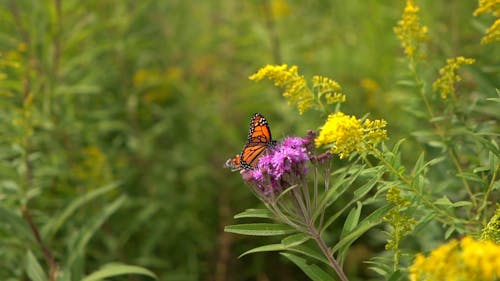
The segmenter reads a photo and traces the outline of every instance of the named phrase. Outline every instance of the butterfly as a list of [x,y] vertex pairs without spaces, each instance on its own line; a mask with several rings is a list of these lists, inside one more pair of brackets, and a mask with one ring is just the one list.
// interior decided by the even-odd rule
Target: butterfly
[[227,160],[224,166],[234,171],[243,169],[248,170],[253,169],[257,166],[259,158],[268,151],[268,150],[276,145],[276,141],[273,142],[270,128],[266,119],[261,113],[255,113],[251,118],[249,131],[246,143],[241,153],[236,155],[236,156]]

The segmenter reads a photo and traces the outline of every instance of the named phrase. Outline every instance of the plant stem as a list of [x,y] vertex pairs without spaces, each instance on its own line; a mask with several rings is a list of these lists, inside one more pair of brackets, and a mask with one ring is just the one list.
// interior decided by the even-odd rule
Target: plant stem
[[320,248],[323,253],[327,258],[330,265],[335,271],[339,277],[342,281],[348,281],[348,279],[344,272],[342,268],[339,264],[335,259],[330,251],[330,250],[324,241],[321,237],[321,235],[311,224],[310,226],[310,231],[314,239]]
[[[424,102],[426,109],[430,119],[435,118],[435,114],[432,108],[425,92],[425,88],[424,84],[420,78],[416,68],[416,62],[412,59],[410,63],[410,70],[417,84],[419,90],[419,94]],[[456,169],[458,173],[462,173],[463,171],[461,167],[456,154],[453,148],[447,147],[448,153],[452,162]],[[474,208],[476,208],[477,204],[476,200],[473,194],[469,184],[465,178],[461,178],[461,180],[464,185],[472,203]],[[440,138],[443,143],[446,143],[445,129],[441,127],[438,123],[434,122],[429,122],[432,123],[435,129],[437,134]]]
[[33,221],[32,217],[27,206],[24,206],[20,209],[22,209],[22,213],[25,220],[26,220],[30,227],[34,235],[36,240],[41,248],[46,261],[49,266],[49,280],[51,281],[55,281],[56,279],[56,274],[58,269],[58,265],[50,251],[44,244],[42,240],[41,236],[36,226]]
[[493,189],[493,186],[495,182],[495,180],[498,174],[500,167],[500,163],[495,169],[493,172],[493,174],[487,189],[486,194],[485,194],[480,207],[478,208],[477,213],[477,217],[479,217],[482,211],[486,208],[490,194]]

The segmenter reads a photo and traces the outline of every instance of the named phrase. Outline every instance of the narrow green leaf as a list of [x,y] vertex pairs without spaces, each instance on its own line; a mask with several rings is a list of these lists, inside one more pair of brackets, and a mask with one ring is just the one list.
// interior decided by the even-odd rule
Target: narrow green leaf
[[473,173],[477,174],[475,173],[485,172],[490,170],[490,168],[485,166],[481,166],[473,169]]
[[340,248],[346,245],[350,245],[352,243],[363,234],[370,229],[381,222],[382,222],[382,219],[386,214],[392,207],[391,205],[386,205],[378,209],[361,221],[357,227],[352,232],[347,235],[336,244],[332,249],[333,253],[337,252]]
[[312,238],[310,236],[303,233],[297,233],[284,238],[281,242],[284,247],[293,247],[301,244]]
[[376,176],[373,176],[370,180],[354,191],[354,196],[353,200],[359,200],[365,195],[379,182],[380,178],[383,173],[383,171],[379,171]]
[[446,231],[444,236],[446,240],[447,239],[453,234],[453,232],[457,229],[454,226],[449,227]]
[[89,219],[89,223],[81,228],[82,230],[78,235],[75,245],[72,245],[72,250],[68,259],[68,266],[71,267],[75,261],[84,256],[86,246],[90,240],[98,230],[101,226],[113,213],[117,211],[126,200],[126,196],[122,195],[103,209],[98,215],[97,217],[91,218]]
[[52,219],[43,227],[41,231],[43,236],[48,238],[52,237],[71,216],[80,208],[96,199],[105,194],[117,188],[119,183],[113,183],[94,190],[83,195],[78,197],[74,200],[60,213]]
[[362,205],[358,200],[357,205],[357,207],[352,209],[351,210],[347,216],[341,234],[341,238],[345,237],[345,235],[353,230],[357,225],[359,221],[360,216],[362,207]]
[[412,87],[416,87],[416,82],[413,80],[398,80],[396,83],[396,85],[403,86]]
[[306,260],[302,258],[292,254],[286,253],[282,253],[280,254],[284,256],[287,258],[295,264],[310,278],[314,281],[336,281],[333,277],[316,265],[314,264],[308,264]]
[[451,206],[454,204],[445,196],[442,197],[434,201],[435,206],[436,205]]
[[273,217],[272,213],[269,210],[265,209],[248,209],[243,212],[239,213],[234,216],[235,219],[246,218],[263,218],[272,219]]
[[355,180],[356,180],[363,170],[363,166],[359,166],[357,171],[353,174],[347,177],[348,169],[344,172],[341,178],[337,179],[326,194],[322,197],[314,214],[313,215],[313,219],[316,219],[320,215],[322,210],[332,204],[342,195],[346,192]]
[[454,206],[452,207],[457,207],[472,206],[472,203],[469,201],[458,201],[452,204]]
[[354,198],[345,205],[341,210],[337,212],[328,219],[323,226],[322,232],[326,228],[330,225],[348,209],[353,204],[359,200],[367,194],[379,181],[379,180],[383,173],[382,169],[381,171],[378,172],[377,176],[372,178],[366,183],[355,191],[354,192]]
[[279,196],[275,199],[275,201],[276,203],[280,201],[281,199],[282,198],[291,191],[299,186],[300,185],[296,184],[294,185],[293,185],[284,190],[285,191],[280,192]]
[[396,281],[400,280],[403,276],[402,272],[399,270],[397,270],[391,274],[388,279],[388,281]]
[[264,252],[281,251],[286,249],[285,248],[282,244],[270,244],[268,245],[260,246],[247,251],[240,255],[238,258],[240,258],[249,254],[255,253]]
[[473,181],[481,183],[483,182],[483,179],[477,175],[473,173],[467,172],[462,172],[457,174],[458,177],[463,178],[467,180]]
[[291,227],[287,225],[280,224],[266,223],[252,223],[250,224],[242,224],[226,226],[224,230],[228,232],[246,235],[263,236],[267,236],[284,235],[296,232],[296,230]]
[[116,276],[123,275],[128,275],[132,274],[137,275],[142,275],[150,277],[154,279],[158,279],[154,273],[149,270],[142,267],[123,264],[114,263],[105,265],[101,268],[82,279],[82,281],[97,281]]
[[285,250],[292,252],[299,253],[305,256],[307,256],[315,259],[325,264],[325,265],[329,265],[329,263],[325,256],[321,253],[320,254],[319,249],[309,247],[303,244],[292,248],[288,248]]
[[25,268],[26,274],[27,274],[31,281],[46,281],[49,279],[48,278],[42,267],[36,258],[30,250],[28,250],[26,256],[25,264]]
[[425,158],[425,153],[423,152],[421,152],[415,163],[412,174],[414,176],[419,174],[422,170],[423,165]]
[[34,242],[33,234],[29,226],[23,218],[23,217],[18,214],[12,210],[0,205],[0,213],[1,223],[8,226],[11,230],[18,237],[24,241]]

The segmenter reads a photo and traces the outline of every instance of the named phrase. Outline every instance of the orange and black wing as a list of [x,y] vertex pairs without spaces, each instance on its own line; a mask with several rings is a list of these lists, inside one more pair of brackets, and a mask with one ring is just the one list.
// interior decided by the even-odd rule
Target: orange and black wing
[[267,121],[265,117],[259,113],[255,113],[251,118],[249,131],[246,143],[241,153],[232,158],[228,159],[223,167],[229,168],[233,171],[244,169],[248,170],[253,169],[257,166],[259,157],[266,153],[268,149],[276,144],[276,142],[272,140],[271,132]]
[[241,165],[240,166],[245,169],[252,169],[256,167],[258,160],[267,150],[270,146],[274,145],[274,141],[272,139],[271,131],[269,127],[268,123],[265,117],[259,113],[255,113],[251,118],[250,127],[247,142],[241,153],[240,161]]
[[241,170],[241,165],[240,158],[241,160],[240,154],[237,154],[237,155],[232,158],[231,158],[226,161],[224,167],[226,168],[230,168],[232,172],[233,171]]
[[269,145],[272,141],[272,137],[270,129],[267,121],[265,117],[259,113],[255,113],[251,119],[249,131],[247,140],[247,144],[262,144]]

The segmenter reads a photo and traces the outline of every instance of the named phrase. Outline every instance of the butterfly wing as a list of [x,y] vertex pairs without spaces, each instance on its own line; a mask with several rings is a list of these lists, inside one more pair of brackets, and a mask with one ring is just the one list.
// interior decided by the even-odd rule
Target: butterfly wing
[[232,158],[229,159],[225,162],[224,167],[226,168],[230,168],[231,170],[232,171],[236,171],[241,169],[241,165],[240,158],[241,160],[240,154],[238,154]]
[[270,129],[267,121],[265,117],[259,113],[255,113],[251,119],[249,132],[247,140],[247,144],[262,144],[269,145],[272,141],[272,137]]
[[252,169],[256,167],[258,160],[267,150],[270,146],[274,145],[274,141],[272,141],[272,137],[270,128],[267,121],[265,117],[259,113],[255,113],[251,119],[249,133],[247,138],[247,142],[241,153],[240,162],[242,168],[247,169]]
[[257,166],[260,156],[266,153],[268,149],[276,144],[276,142],[272,140],[271,130],[265,117],[259,113],[255,113],[251,118],[249,131],[246,143],[241,153],[232,158],[228,159],[223,167],[229,168],[233,171],[244,169],[248,170],[253,169]]

